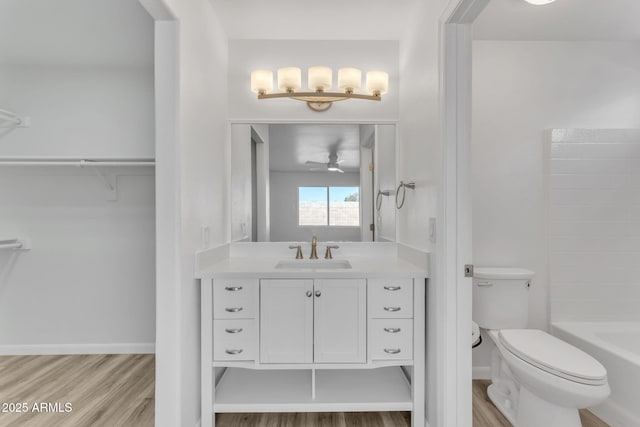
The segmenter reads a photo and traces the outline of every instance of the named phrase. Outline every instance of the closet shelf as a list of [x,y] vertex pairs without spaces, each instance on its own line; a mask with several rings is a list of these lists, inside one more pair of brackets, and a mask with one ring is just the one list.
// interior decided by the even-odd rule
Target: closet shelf
[[93,167],[110,167],[155,166],[155,159],[151,158],[75,158],[53,157],[0,157],[0,166],[62,166]]

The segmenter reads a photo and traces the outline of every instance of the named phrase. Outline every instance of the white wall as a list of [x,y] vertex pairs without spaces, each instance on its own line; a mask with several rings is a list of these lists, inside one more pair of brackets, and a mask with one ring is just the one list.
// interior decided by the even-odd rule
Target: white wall
[[333,241],[360,241],[360,227],[323,227],[319,226],[307,227],[297,227],[298,215],[297,205],[298,199],[298,186],[360,186],[360,173],[329,173],[319,172],[307,173],[270,171],[271,235],[271,241],[293,241],[308,242],[315,234],[320,242]]
[[[396,120],[398,116],[399,95],[398,84],[398,41],[328,41],[306,40],[229,40],[229,79],[228,83],[229,105],[229,118],[234,119],[259,120],[356,121],[369,121]],[[285,99],[258,100],[256,94],[250,91],[250,72],[257,69],[270,69],[274,71],[274,78],[278,67],[295,66],[302,68],[302,89],[306,90],[307,77],[306,68],[317,65],[323,65],[334,68],[333,80],[337,82],[337,69],[343,67],[359,67],[364,71],[383,70],[389,72],[389,93],[384,95],[381,102],[354,100],[334,103],[330,110],[321,113],[312,111],[302,102]]]
[[633,266],[640,264],[640,130],[553,130],[548,150],[550,205],[550,321],[579,320],[640,321],[640,287]]
[[156,394],[156,426],[195,426],[200,416],[200,286],[194,275],[194,252],[201,247],[201,226],[209,227],[210,247],[229,242],[228,188],[227,115],[227,39],[209,1],[205,0],[184,1],[166,0],[166,4],[178,21],[178,43],[177,120],[177,144],[175,161],[178,165],[179,183],[175,196],[177,200],[178,234],[180,245],[176,267],[179,277],[158,295],[168,312],[158,314],[165,317],[162,329],[158,331],[158,343],[157,363],[163,368],[158,370]]
[[155,222],[153,169],[148,170],[146,175],[122,175],[118,177],[118,201],[107,201],[105,185],[90,171],[80,170],[75,167],[5,167],[0,167],[0,239],[11,237],[31,237],[33,246],[30,251],[0,251],[0,354],[128,353],[153,352],[155,343]]
[[420,2],[414,14],[415,20],[407,23],[407,33],[400,44],[400,83],[399,87],[401,100],[399,112],[400,117],[398,131],[398,180],[416,182],[416,189],[408,192],[404,208],[397,212],[397,234],[399,242],[431,252],[429,271],[433,273],[428,281],[427,294],[427,312],[426,327],[427,331],[426,408],[427,420],[431,426],[445,425],[443,400],[446,380],[440,373],[444,372],[444,361],[438,359],[436,354],[440,351],[438,333],[442,319],[437,316],[439,288],[442,284],[438,281],[438,255],[435,251],[435,244],[429,241],[429,217],[435,217],[438,210],[438,192],[441,169],[441,154],[439,130],[439,92],[438,88],[439,38],[439,19],[447,0]]
[[[501,265],[525,267],[536,271],[530,294],[530,327],[548,329],[549,268],[546,215],[547,211],[544,177],[543,130],[553,128],[636,128],[640,126],[640,60],[638,43],[533,42],[474,41],[473,114],[473,210],[473,249],[475,265]],[[474,352],[474,366],[488,366],[488,345],[483,345]]]
[[[33,250],[26,252],[0,251],[0,352],[17,354],[34,353],[90,353],[153,352],[155,345],[155,292],[154,253],[155,237],[154,180],[152,168],[106,168],[104,174],[117,174],[118,201],[107,201],[106,185],[90,170],[74,167],[26,167],[0,166],[0,238],[26,236],[33,240]],[[31,118],[31,127],[0,130],[0,156],[101,158],[154,157],[153,72],[151,66],[59,64],[3,64],[0,68],[0,107]]]
[[0,64],[0,107],[31,118],[32,127],[16,129],[0,139],[0,156],[121,157],[154,158],[153,71],[150,66],[106,66],[86,65]]

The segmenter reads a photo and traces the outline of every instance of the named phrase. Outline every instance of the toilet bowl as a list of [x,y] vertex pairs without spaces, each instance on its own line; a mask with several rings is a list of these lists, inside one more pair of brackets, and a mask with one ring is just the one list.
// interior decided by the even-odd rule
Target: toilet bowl
[[[607,380],[605,368],[596,360],[582,351],[540,330],[491,330],[488,335],[496,345],[495,352],[507,367],[497,368],[494,383],[502,383],[502,388],[490,386],[488,393],[492,401],[507,417],[512,424],[521,427],[545,426],[550,427],[581,427],[578,409],[598,404],[608,397],[610,390]],[[516,394],[504,383],[513,381],[511,389],[518,389],[517,402],[513,402]]]
[[492,382],[487,391],[492,402],[515,427],[581,427],[578,409],[599,404],[610,395],[605,368],[595,359],[581,350],[541,330],[526,329],[528,301],[528,291],[533,272],[523,269],[495,268],[489,269],[475,268],[473,297],[474,319],[480,327],[487,329],[489,337],[495,344],[492,355],[491,378]]

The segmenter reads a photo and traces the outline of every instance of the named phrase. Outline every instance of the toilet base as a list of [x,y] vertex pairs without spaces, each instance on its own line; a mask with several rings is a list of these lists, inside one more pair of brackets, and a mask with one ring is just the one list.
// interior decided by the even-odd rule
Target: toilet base
[[512,401],[505,395],[499,391],[495,384],[488,385],[487,392],[488,396],[493,404],[512,425],[516,425],[516,414],[513,405]]
[[516,427],[582,427],[578,410],[575,408],[568,408],[559,406],[540,398],[521,386],[517,407],[513,407],[513,402],[492,383],[487,389],[487,393],[491,401],[512,425]]
[[520,390],[520,399],[517,411],[517,420],[515,425],[518,427],[580,427],[582,426],[577,408],[570,408],[559,406],[553,403],[543,399],[532,393],[521,385]]

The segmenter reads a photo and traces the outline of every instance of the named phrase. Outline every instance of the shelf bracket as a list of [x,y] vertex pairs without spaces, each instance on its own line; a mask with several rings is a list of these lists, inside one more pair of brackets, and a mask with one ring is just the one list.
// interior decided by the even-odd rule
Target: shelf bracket
[[18,127],[20,128],[31,127],[31,117],[21,117],[14,113],[10,111],[0,109],[0,128],[14,128]]
[[91,161],[84,160],[80,160],[79,167],[82,168],[89,166],[92,171],[101,181],[104,185],[107,192],[106,200],[111,201],[117,201],[117,175],[113,174],[103,174],[97,166],[91,164]]

